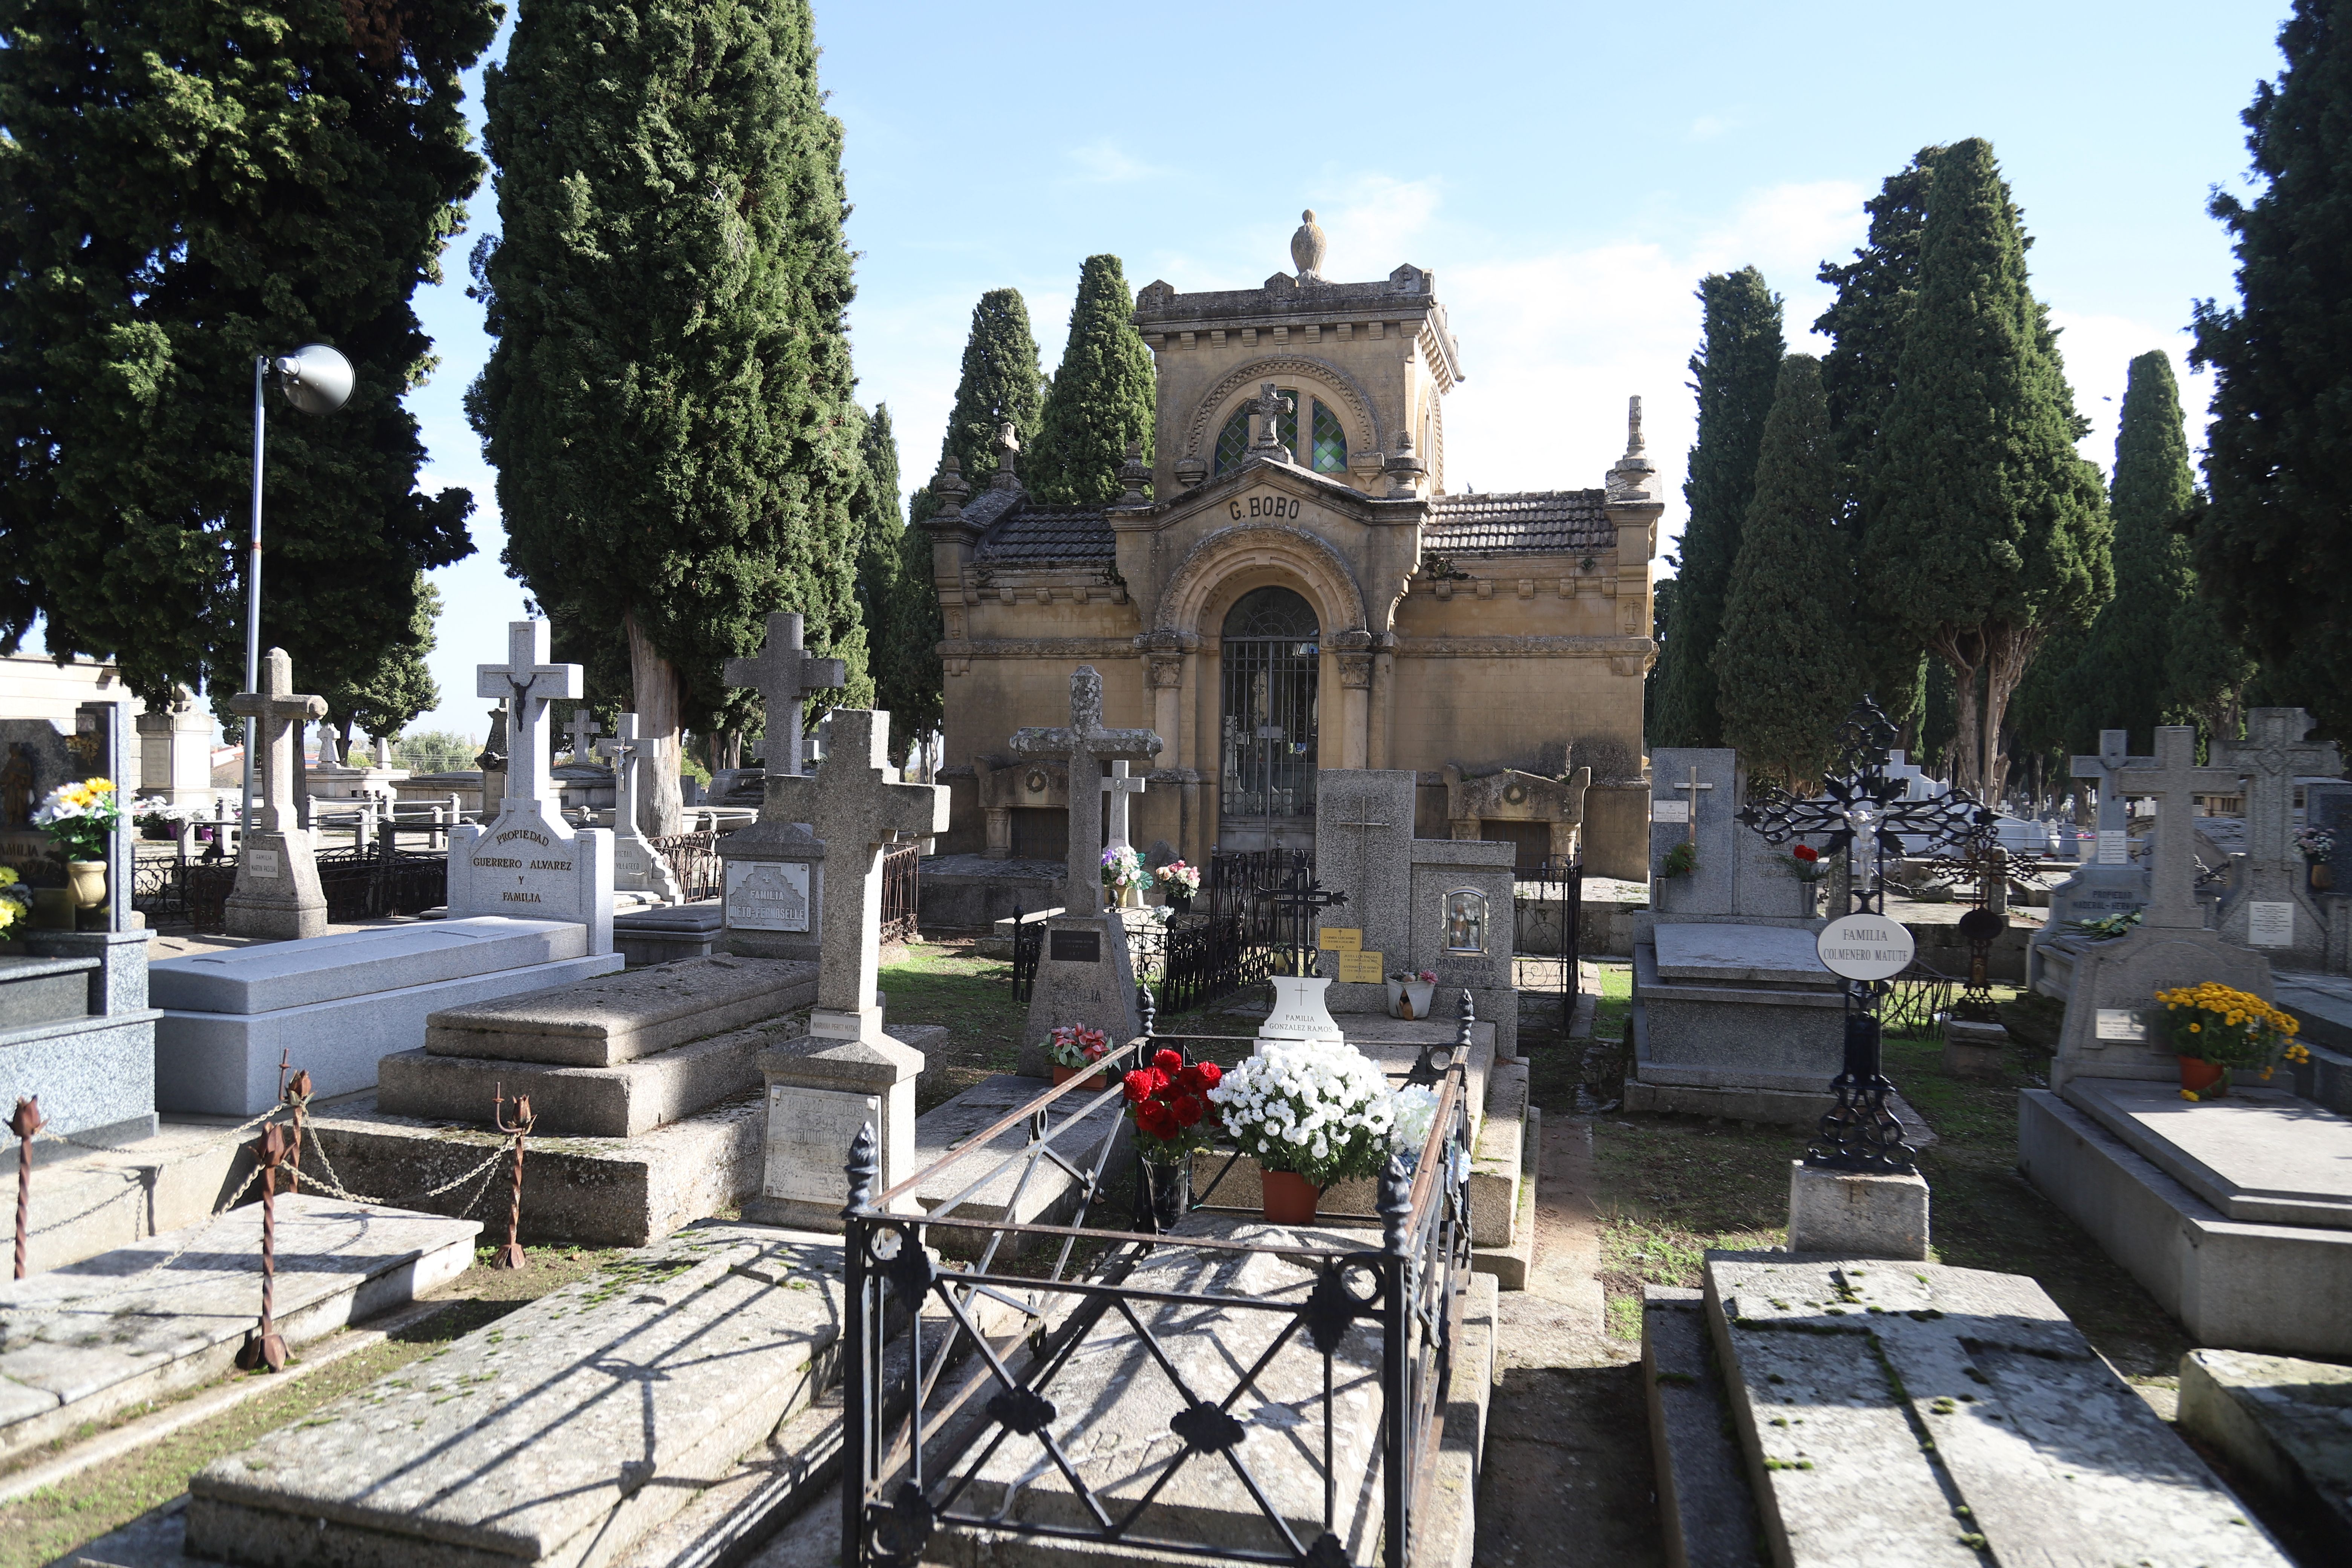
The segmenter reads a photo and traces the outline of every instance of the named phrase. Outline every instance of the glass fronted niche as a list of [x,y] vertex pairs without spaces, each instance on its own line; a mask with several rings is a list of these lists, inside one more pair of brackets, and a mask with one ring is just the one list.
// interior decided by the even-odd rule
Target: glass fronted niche
[[[1276,420],[1277,437],[1301,462],[1318,473],[1345,474],[1348,465],[1347,441],[1342,423],[1319,399],[1303,398],[1297,388],[1277,387],[1277,394],[1288,405]],[[1250,439],[1251,406],[1246,403],[1225,423],[1215,447],[1215,473],[1220,475],[1240,467],[1245,458]],[[1303,407],[1308,410],[1312,450],[1302,450],[1299,440],[1299,411]]]
[[1307,600],[1289,589],[1267,586],[1244,595],[1224,618],[1220,650],[1222,694],[1222,816],[1230,824],[1312,818],[1317,763],[1319,626]]

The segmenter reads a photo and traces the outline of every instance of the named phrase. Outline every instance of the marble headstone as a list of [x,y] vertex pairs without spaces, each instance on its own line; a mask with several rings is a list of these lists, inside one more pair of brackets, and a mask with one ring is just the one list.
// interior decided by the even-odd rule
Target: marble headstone
[[[1346,904],[1323,911],[1320,926],[1357,931],[1359,951],[1380,953],[1382,974],[1406,969],[1412,961],[1411,889],[1416,773],[1410,770],[1324,770],[1317,780],[1316,879],[1325,889],[1346,894]],[[1385,1006],[1385,984],[1360,981],[1334,984],[1327,1001],[1339,1012],[1378,1011]],[[1337,981],[1342,963],[1339,952],[1322,952],[1318,972]]]
[[[1736,821],[1748,791],[1748,776],[1734,749],[1658,748],[1652,755],[1652,822],[1650,837],[1653,908],[1661,918],[1715,919],[1786,922],[1812,919],[1811,888],[1797,879],[1790,847],[1772,845]],[[1663,868],[1675,845],[1687,840],[1696,845],[1696,868],[1680,877],[1664,877]]]
[[2220,910],[2219,929],[2228,939],[2263,951],[2284,967],[2320,969],[2326,954],[2329,916],[2309,889],[2306,862],[2294,842],[2293,807],[2298,775],[2338,773],[2343,762],[2334,742],[2305,741],[2314,721],[2302,708],[2254,708],[2247,713],[2244,741],[2217,741],[2211,748],[2214,763],[2243,775],[2246,807],[2246,857]]

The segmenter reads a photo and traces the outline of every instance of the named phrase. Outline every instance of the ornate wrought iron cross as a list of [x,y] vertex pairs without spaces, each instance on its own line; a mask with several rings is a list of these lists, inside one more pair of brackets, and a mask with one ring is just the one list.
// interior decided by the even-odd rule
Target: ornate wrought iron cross
[[1346,905],[1348,894],[1343,890],[1328,889],[1310,879],[1308,858],[1304,850],[1292,851],[1288,871],[1281,884],[1254,889],[1257,896],[1270,900],[1278,910],[1288,914],[1293,923],[1293,965],[1291,974],[1307,975],[1307,954],[1310,948],[1307,930],[1309,920],[1323,910]]
[[[1888,776],[1889,751],[1899,731],[1867,695],[1847,715],[1839,731],[1840,771],[1824,780],[1822,795],[1803,800],[1774,786],[1741,809],[1737,818],[1777,847],[1798,837],[1822,838],[1824,854],[1847,853],[1846,897],[1835,914],[1884,913],[1885,859],[1908,854],[1906,837],[1925,838],[1929,848],[1952,841],[1989,812],[1971,796],[1958,790],[1923,799],[1906,799],[1907,781]],[[1844,1068],[1832,1084],[1836,1102],[1820,1123],[1805,1156],[1810,1165],[1867,1173],[1911,1173],[1914,1152],[1903,1141],[1901,1122],[1886,1106],[1895,1088],[1884,1074],[1879,1008],[1887,983],[1845,980]]]
[[1958,928],[1971,948],[1969,972],[1961,997],[1953,1005],[1952,1016],[1965,1021],[1992,1023],[2000,1021],[1989,986],[1989,948],[2006,927],[2006,889],[2011,880],[2039,884],[2046,872],[2041,858],[2030,852],[2011,850],[2000,841],[1998,814],[1982,809],[1958,839],[1959,854],[1937,857],[1927,863],[1932,868],[1949,872],[1971,885],[1971,908],[1961,916]]

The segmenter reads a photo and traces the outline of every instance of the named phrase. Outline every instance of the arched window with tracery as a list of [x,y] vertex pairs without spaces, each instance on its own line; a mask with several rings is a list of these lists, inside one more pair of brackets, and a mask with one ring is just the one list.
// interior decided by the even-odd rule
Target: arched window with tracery
[[[1318,398],[1304,397],[1297,388],[1276,387],[1276,394],[1288,405],[1276,420],[1276,437],[1293,451],[1295,458],[1318,473],[1343,474],[1347,468],[1348,444],[1344,426],[1336,414]],[[1238,468],[1247,458],[1254,396],[1234,411],[1220,431],[1215,448],[1213,472],[1219,476]],[[1299,450],[1300,408],[1307,409],[1311,450]]]

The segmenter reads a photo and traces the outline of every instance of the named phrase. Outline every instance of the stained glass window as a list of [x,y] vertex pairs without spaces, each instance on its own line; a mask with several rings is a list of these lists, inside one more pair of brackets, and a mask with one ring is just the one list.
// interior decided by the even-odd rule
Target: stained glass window
[[[1214,473],[1220,475],[1239,468],[1247,456],[1254,396],[1234,412],[1221,431],[1215,447]],[[1288,401],[1289,406],[1276,418],[1276,437],[1296,454],[1298,447],[1298,393],[1293,388],[1277,388],[1277,395]],[[1340,467],[1344,468],[1344,440],[1342,437]]]
[[1311,466],[1315,472],[1330,474],[1345,472],[1347,466],[1347,444],[1344,430],[1339,420],[1318,399],[1313,403],[1312,418],[1313,447]]

